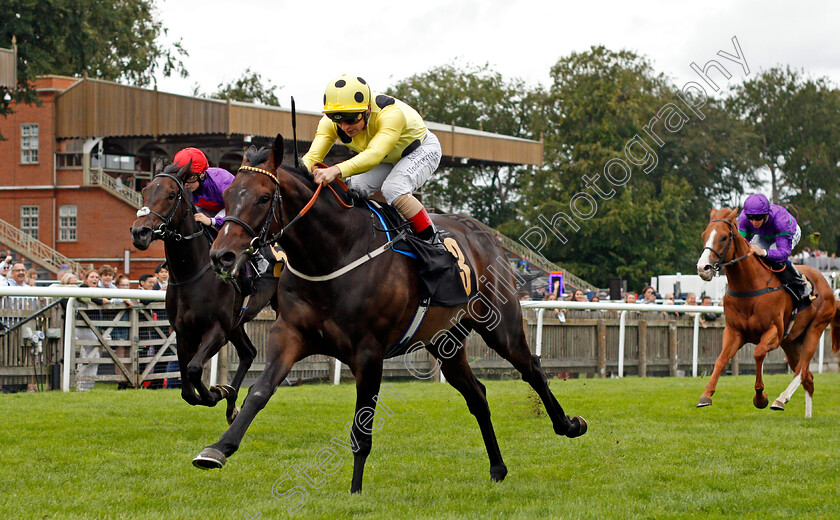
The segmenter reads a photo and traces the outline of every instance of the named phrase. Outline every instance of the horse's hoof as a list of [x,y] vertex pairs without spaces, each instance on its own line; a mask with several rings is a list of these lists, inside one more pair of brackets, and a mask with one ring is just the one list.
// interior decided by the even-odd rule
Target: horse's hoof
[[231,414],[227,417],[227,421],[229,425],[229,426],[233,424],[234,421],[240,412],[241,411],[239,407],[235,407]]
[[504,480],[507,474],[507,467],[503,464],[496,466],[492,466],[490,471],[491,477],[491,482],[500,482]]
[[[575,438],[584,435],[588,429],[588,425],[586,421],[581,416],[577,416],[569,420],[572,422],[572,427],[566,435],[569,438]],[[577,427],[574,426],[577,425]]]
[[217,401],[228,397],[228,385],[215,385],[207,389],[212,393],[218,393],[219,397]]
[[756,394],[753,399],[754,405],[756,408],[763,409],[767,407],[769,401],[766,394],[762,392],[760,396]]
[[712,405],[712,399],[709,397],[702,396],[699,400],[697,406],[698,408]]
[[784,411],[785,409],[785,403],[778,399],[776,399],[772,404],[770,407],[773,410]]
[[193,460],[192,462],[195,467],[202,469],[219,469],[223,467],[226,462],[226,457],[222,452],[214,448],[207,446]]

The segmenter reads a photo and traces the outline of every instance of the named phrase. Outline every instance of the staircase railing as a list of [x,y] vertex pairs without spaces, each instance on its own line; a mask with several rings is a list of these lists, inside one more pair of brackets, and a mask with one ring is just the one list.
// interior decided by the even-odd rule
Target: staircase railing
[[25,255],[37,264],[54,273],[58,273],[62,264],[66,265],[73,273],[82,273],[84,266],[34,238],[30,236],[22,230],[0,219],[0,241],[9,247]]
[[90,168],[85,172],[84,181],[86,185],[102,187],[106,191],[136,208],[142,207],[142,195],[138,192],[128,187],[117,183],[115,178],[107,174],[104,170],[96,168]]

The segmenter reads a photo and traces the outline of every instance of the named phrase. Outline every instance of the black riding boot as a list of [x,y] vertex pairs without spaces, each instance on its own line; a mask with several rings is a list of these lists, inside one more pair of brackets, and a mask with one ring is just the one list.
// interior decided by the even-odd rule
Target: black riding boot
[[417,232],[417,236],[421,239],[438,249],[442,251],[446,251],[446,248],[441,241],[439,233],[432,222],[427,228],[420,232]]
[[792,264],[788,259],[785,264],[785,270],[780,274],[783,283],[787,286],[788,290],[792,295],[794,300],[794,306],[797,311],[801,311],[809,306],[812,300],[811,295],[811,289],[804,277]]

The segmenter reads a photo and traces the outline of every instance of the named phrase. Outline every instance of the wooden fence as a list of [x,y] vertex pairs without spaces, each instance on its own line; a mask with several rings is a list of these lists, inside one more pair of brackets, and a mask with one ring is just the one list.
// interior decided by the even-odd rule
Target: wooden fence
[[[171,386],[178,383],[175,335],[170,333],[162,301],[130,308],[122,304],[101,306],[77,304],[71,385],[85,386],[95,382],[120,384],[126,387]],[[551,316],[544,319],[541,363],[549,377],[609,377],[618,371],[619,316],[616,312],[565,310],[565,323]],[[626,320],[624,369],[626,375],[651,376],[682,376],[691,373],[693,324],[691,316],[670,317],[632,311]],[[47,332],[41,359],[34,355],[19,330],[0,336],[0,382],[5,390],[20,390],[37,382],[48,388],[59,388],[58,367],[64,362],[62,353],[63,311],[60,305],[30,323],[31,328]],[[475,372],[482,377],[520,377],[510,364],[485,346],[483,341],[474,333],[467,338],[465,346],[468,359]],[[437,378],[436,363],[424,349],[411,355],[385,360],[384,378]],[[722,316],[699,330],[699,374],[710,372],[720,351],[724,324]],[[246,384],[252,382],[265,367],[265,348],[274,316],[273,311],[265,311],[245,327],[259,352],[246,378]],[[310,356],[295,365],[287,380],[290,384],[316,380],[329,381],[334,377],[334,360],[326,356]],[[12,326],[46,304],[37,298],[0,298],[0,322]],[[219,383],[228,381],[240,363],[234,348],[228,344],[222,351],[219,361]],[[752,347],[743,347],[730,366],[730,373],[755,373]],[[783,350],[777,349],[769,354],[765,363],[765,373],[787,371]],[[524,318],[530,345],[535,345],[536,317],[534,309],[525,309]],[[825,359],[829,370],[837,371],[838,357],[827,350]],[[345,380],[352,377],[345,365],[339,376]]]

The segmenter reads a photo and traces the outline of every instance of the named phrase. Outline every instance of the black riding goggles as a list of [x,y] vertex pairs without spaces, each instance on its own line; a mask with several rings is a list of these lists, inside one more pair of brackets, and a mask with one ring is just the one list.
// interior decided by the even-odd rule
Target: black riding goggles
[[187,183],[196,182],[200,180],[200,175],[202,174],[192,174],[184,180]]
[[336,112],[334,113],[327,113],[326,116],[333,122],[337,124],[341,123],[354,124],[361,120],[363,116],[364,112],[354,112],[350,113],[344,112]]
[[767,216],[766,214],[762,214],[758,215],[754,214],[746,214],[746,217],[751,221],[759,221],[764,220]]

